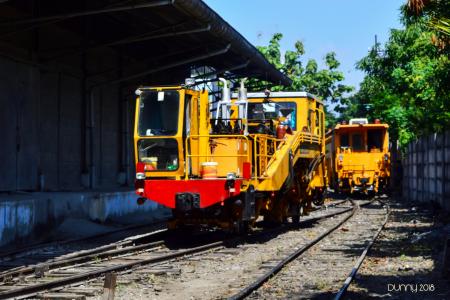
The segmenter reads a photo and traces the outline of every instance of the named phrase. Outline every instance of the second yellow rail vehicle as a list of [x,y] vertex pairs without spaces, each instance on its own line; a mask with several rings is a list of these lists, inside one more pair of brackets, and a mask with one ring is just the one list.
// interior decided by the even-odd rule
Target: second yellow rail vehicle
[[343,192],[348,193],[361,192],[366,194],[370,194],[387,191],[389,185],[390,173],[390,162],[388,124],[381,124],[377,119],[374,124],[369,124],[368,119],[351,119],[349,124],[338,124],[332,131],[327,134],[327,160],[329,179],[330,184],[336,192]]

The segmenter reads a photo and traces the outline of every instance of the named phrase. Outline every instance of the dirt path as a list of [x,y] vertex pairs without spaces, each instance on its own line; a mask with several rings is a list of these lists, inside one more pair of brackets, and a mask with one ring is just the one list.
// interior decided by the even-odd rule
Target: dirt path
[[355,282],[350,286],[346,299],[450,299],[450,281],[442,278],[442,260],[445,240],[450,233],[449,216],[439,215],[425,206],[411,206],[403,202],[391,202],[391,215],[388,222],[370,252],[359,271]]

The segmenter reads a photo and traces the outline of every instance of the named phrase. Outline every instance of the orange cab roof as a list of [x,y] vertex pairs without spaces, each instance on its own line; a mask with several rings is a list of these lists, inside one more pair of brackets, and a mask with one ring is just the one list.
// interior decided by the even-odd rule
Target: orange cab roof
[[347,125],[338,124],[337,126],[336,124],[335,130],[344,129],[354,129],[363,127],[364,128],[369,128],[373,129],[380,128],[389,128],[389,125],[387,124],[351,124],[353,125],[345,124]]

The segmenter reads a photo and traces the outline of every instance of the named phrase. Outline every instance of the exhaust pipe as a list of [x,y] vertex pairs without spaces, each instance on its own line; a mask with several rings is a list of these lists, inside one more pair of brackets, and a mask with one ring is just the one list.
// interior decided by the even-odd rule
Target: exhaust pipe
[[247,101],[247,89],[245,87],[245,83],[247,80],[247,78],[242,78],[240,82],[240,87],[238,93],[238,100],[241,101]]
[[219,78],[219,81],[223,83],[222,99],[217,103],[216,114],[215,120],[216,118],[215,124],[217,125],[219,117],[220,114],[223,119],[228,119],[229,117],[227,104],[231,103],[231,100],[230,89],[228,86],[227,80],[224,78]]
[[219,82],[220,80],[223,84],[222,101],[223,103],[227,103],[231,102],[230,89],[228,86],[227,80],[224,78],[219,78]]
[[247,90],[245,87],[245,83],[247,80],[247,78],[243,78],[240,82],[240,87],[238,91],[238,103],[243,104],[239,110],[239,117],[242,121],[243,119],[244,135],[248,137],[248,105]]

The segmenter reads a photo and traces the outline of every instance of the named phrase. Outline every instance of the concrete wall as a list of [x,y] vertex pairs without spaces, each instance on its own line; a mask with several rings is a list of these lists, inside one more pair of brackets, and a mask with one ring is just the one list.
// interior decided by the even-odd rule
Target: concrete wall
[[0,247],[12,243],[16,245],[39,241],[47,237],[66,219],[80,219],[100,223],[111,222],[124,224],[143,223],[148,223],[158,219],[166,218],[170,214],[170,210],[165,209],[153,202],[147,201],[142,206],[137,206],[134,191],[122,191],[118,192],[67,192],[18,194],[0,196]]
[[435,202],[445,209],[450,210],[450,130],[440,134],[433,134],[410,143],[404,156],[403,161],[403,197],[409,201],[431,202]]

